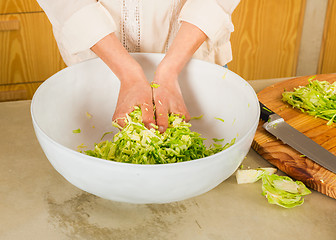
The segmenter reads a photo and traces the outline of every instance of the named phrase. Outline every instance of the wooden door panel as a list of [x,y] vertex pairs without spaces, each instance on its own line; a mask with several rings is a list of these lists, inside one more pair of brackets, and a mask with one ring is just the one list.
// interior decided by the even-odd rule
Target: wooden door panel
[[13,29],[7,29],[0,31],[0,84],[12,84],[44,81],[46,79],[56,72],[65,67],[58,50],[56,43],[52,34],[51,26],[45,14],[43,12],[39,13],[20,14],[6,15],[0,15],[0,22],[13,22]]
[[17,13],[29,12],[42,11],[42,10],[36,0],[1,0],[0,3],[0,14]]
[[258,1],[252,0],[242,0],[233,14],[232,19],[235,26],[235,30],[231,38],[233,54],[233,61],[228,65],[230,69],[242,76],[244,78],[249,80],[253,79],[276,78],[282,77],[295,76],[298,54],[300,43],[305,4],[305,0],[262,0]]
[[336,73],[336,1],[334,0],[329,0],[328,4],[328,8],[326,18],[322,43],[321,53],[319,63],[319,73]]

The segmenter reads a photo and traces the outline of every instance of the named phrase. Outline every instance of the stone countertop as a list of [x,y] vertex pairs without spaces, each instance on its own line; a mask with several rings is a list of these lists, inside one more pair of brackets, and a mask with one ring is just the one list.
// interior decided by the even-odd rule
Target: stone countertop
[[[138,239],[182,240],[259,239],[307,239],[336,240],[336,200],[321,194],[315,191],[306,197],[304,205],[291,209],[286,209],[268,203],[266,198],[261,195],[261,182],[250,184],[237,185],[234,175],[212,190],[202,195],[183,201],[167,204],[152,204],[136,205],[105,200],[85,192],[73,186],[57,173],[46,158],[35,136],[30,115],[30,101],[0,102],[0,239],[68,240],[83,239],[125,239],[129,240]],[[243,163],[244,167],[266,167],[271,165],[251,149]],[[271,79],[248,81],[257,92],[271,84],[286,79]]]

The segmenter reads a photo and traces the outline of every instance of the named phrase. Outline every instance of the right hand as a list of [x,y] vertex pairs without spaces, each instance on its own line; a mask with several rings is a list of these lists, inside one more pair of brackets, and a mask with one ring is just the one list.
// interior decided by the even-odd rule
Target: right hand
[[114,33],[111,33],[99,41],[91,48],[107,65],[118,78],[120,81],[120,89],[116,108],[112,120],[115,120],[121,127],[125,126],[124,118],[134,110],[134,106],[138,106],[141,108],[143,121],[147,128],[152,128],[152,123],[155,124],[152,99],[152,90],[141,67],[137,61],[128,53]]
[[148,129],[153,128],[152,124],[155,124],[152,97],[152,89],[143,72],[141,72],[134,75],[127,76],[128,79],[123,80],[119,81],[121,82],[117,104],[112,120],[115,120],[121,127],[125,127],[125,116],[130,113],[134,110],[134,106],[140,106],[142,113],[142,119],[144,124]]
[[156,71],[154,79],[154,83],[158,84],[160,86],[153,89],[153,98],[155,103],[156,109],[156,123],[160,132],[162,133],[165,132],[168,127],[168,118],[169,114],[176,114],[183,118],[187,123],[190,119],[190,115],[187,108],[183,98],[182,93],[178,81],[178,73],[173,70],[169,68],[167,69],[160,64]]

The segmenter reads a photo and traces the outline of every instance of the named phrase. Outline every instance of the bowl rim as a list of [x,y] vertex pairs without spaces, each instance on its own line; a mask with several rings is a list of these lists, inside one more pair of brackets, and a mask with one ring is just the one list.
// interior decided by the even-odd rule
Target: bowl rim
[[[69,66],[52,75],[41,84],[35,92],[31,101],[30,110],[32,120],[33,124],[46,139],[53,144],[70,153],[80,157],[86,161],[98,161],[102,163],[117,165],[121,166],[125,165],[129,167],[144,168],[154,168],[171,167],[176,165],[193,164],[197,164],[201,161],[203,161],[214,158],[212,156],[217,156],[223,154],[227,152],[233,151],[241,144],[238,144],[242,142],[257,128],[259,121],[259,117],[256,118],[253,123],[251,128],[237,141],[231,146],[224,150],[212,155],[205,157],[188,161],[171,163],[155,164],[140,164],[120,162],[90,156],[67,147],[59,143],[47,135],[45,131],[39,126],[35,118],[34,113],[34,104],[36,101],[36,97],[43,87],[56,76],[62,74],[72,68],[86,63],[92,61],[101,61],[97,58],[93,58],[79,63],[74,65]],[[249,90],[252,94],[257,105],[257,116],[260,116],[260,111],[257,94],[249,83],[244,79],[233,71],[226,69],[226,71],[229,71],[233,74],[238,77],[239,80],[245,82],[247,85]],[[165,55],[160,53],[131,53],[131,55]],[[198,59],[191,59],[191,61],[199,61],[208,64],[214,65],[219,68],[223,68],[222,66],[215,64],[210,63],[206,61]]]

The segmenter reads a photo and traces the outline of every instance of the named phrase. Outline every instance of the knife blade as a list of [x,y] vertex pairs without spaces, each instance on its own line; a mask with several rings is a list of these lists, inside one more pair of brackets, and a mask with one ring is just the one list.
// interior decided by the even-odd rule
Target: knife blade
[[268,108],[263,104],[259,101],[261,110],[260,118],[264,121],[263,128],[274,136],[304,155],[313,161],[332,172],[336,173],[336,156],[308,137],[285,122],[283,118]]

